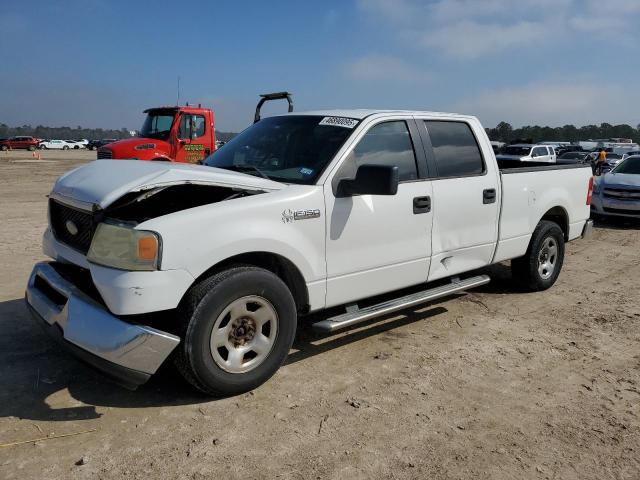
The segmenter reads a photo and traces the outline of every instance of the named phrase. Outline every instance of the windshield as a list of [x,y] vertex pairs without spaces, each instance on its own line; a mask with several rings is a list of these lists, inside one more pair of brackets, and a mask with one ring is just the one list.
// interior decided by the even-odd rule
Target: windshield
[[514,146],[507,146],[503,151],[504,154],[509,155],[525,156],[529,155],[531,149],[530,147]]
[[213,167],[228,169],[289,183],[313,184],[352,132],[357,124],[357,120],[334,117],[288,115],[262,119],[257,123],[248,128],[216,151],[205,160],[204,164]]
[[140,131],[140,137],[147,138],[152,138],[164,140],[168,139],[173,121],[174,117],[174,111],[154,111],[149,112]]
[[628,158],[618,165],[611,173],[629,174],[633,174],[640,175],[640,156],[634,156]]

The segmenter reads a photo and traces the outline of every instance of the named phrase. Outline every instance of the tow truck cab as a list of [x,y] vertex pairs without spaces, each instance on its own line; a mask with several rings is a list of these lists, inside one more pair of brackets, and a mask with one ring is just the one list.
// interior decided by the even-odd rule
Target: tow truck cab
[[214,113],[210,109],[188,106],[171,106],[152,108],[144,111],[147,115],[138,137],[113,142],[98,149],[97,159],[127,159],[168,161],[186,163],[200,163],[215,150],[215,134]]

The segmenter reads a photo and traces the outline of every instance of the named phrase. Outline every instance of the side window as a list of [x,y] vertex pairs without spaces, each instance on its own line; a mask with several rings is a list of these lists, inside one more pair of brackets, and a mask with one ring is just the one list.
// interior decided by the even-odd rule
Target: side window
[[554,147],[547,147],[549,154],[550,155],[554,155],[555,153],[554,149],[552,148]]
[[185,114],[181,116],[178,135],[179,139],[193,139],[201,137],[205,134],[205,117],[201,115],[191,115]]
[[536,147],[533,149],[532,156],[533,157],[537,157],[544,156],[548,154],[546,148],[544,147]]
[[408,127],[405,121],[389,121],[374,126],[368,131],[352,151],[341,168],[340,176],[354,176],[358,166],[366,164],[397,166],[399,171],[399,181],[406,181],[418,179],[415,155]]
[[457,177],[483,174],[486,170],[481,152],[471,128],[467,123],[451,121],[424,121],[433,149],[438,177]]

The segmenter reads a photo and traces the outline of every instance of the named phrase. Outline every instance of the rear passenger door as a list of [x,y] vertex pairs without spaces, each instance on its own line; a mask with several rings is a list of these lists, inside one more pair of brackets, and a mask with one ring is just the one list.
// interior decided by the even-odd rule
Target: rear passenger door
[[428,281],[453,275],[488,265],[492,258],[498,233],[499,200],[499,181],[495,164],[486,159],[470,124],[465,121],[435,120],[419,120],[419,126],[428,160],[433,189],[432,209],[433,213],[432,242],[431,247],[432,253]]

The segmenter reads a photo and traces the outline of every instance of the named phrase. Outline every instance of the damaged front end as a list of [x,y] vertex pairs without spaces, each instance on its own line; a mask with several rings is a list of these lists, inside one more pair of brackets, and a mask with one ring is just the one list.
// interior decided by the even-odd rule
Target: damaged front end
[[126,386],[134,387],[143,383],[156,371],[181,341],[174,331],[150,320],[150,316],[162,318],[163,314],[174,311],[182,295],[195,279],[184,269],[163,270],[161,265],[162,239],[158,233],[141,229],[139,225],[148,220],[205,205],[228,201],[281,188],[283,184],[213,168],[123,161],[119,162],[97,161],[70,172],[59,179],[49,197],[49,226],[44,236],[44,250],[54,261],[35,264],[26,289],[26,302],[32,314],[47,331],[62,341],[73,353]]

